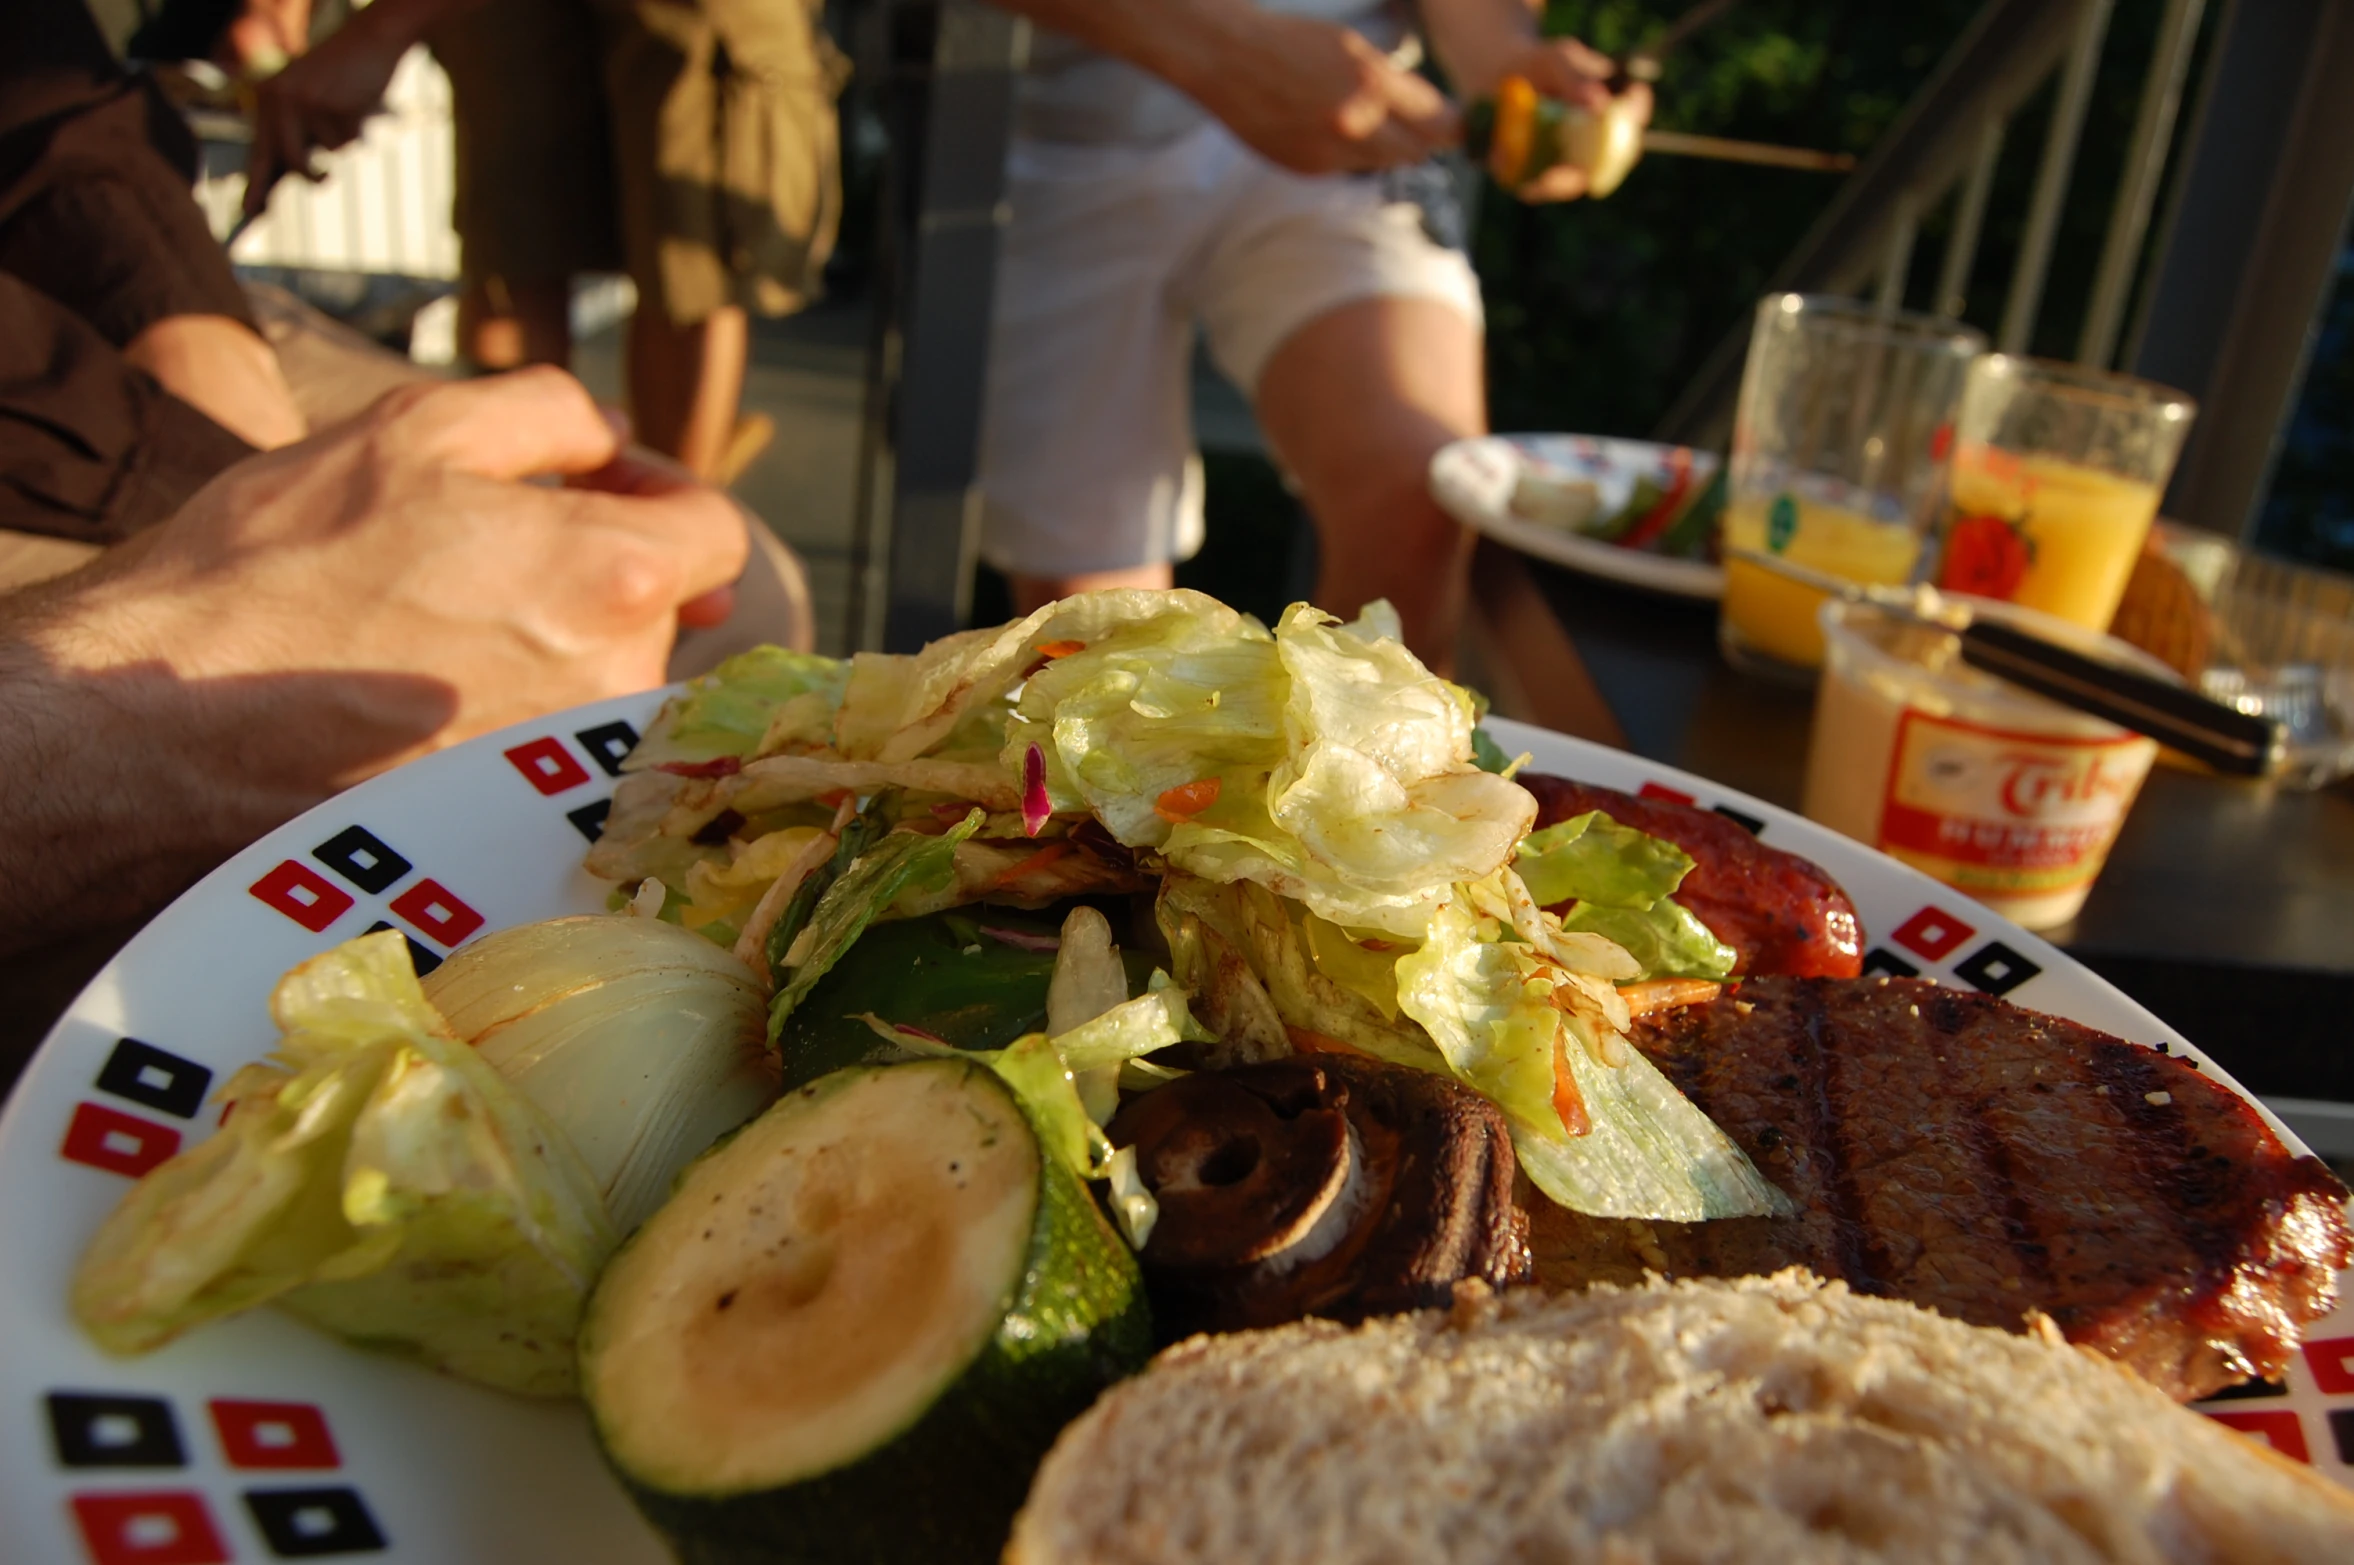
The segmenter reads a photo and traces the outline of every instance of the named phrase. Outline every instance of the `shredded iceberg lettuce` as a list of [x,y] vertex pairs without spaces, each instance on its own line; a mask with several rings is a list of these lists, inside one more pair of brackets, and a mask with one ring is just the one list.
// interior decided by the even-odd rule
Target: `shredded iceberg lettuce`
[[1128,847],[1157,848],[1171,865],[1217,882],[1252,881],[1300,902],[1330,922],[1413,937],[1452,881],[1482,878],[1504,863],[1534,817],[1534,800],[1520,787],[1477,768],[1472,759],[1472,698],[1429,672],[1394,637],[1395,615],[1380,603],[1352,626],[1296,604],[1271,635],[1248,622],[1179,614],[1122,625],[1032,672],[1016,707],[1002,764],[1015,767],[1040,730],[1048,730],[1047,787],[1058,808],[1086,808]]
[[1497,1103],[1507,1116],[1522,1166],[1541,1191],[1564,1207],[1597,1216],[1687,1221],[1788,1211],[1788,1200],[1759,1174],[1743,1152],[1624,1039],[1626,1006],[1607,981],[1567,968],[1500,919],[1483,914],[1467,888],[1436,912],[1423,945],[1397,962],[1400,1009],[1425,1029],[1453,1074]]
[[891,832],[865,851],[825,888],[780,961],[779,983],[771,1006],[768,1035],[773,1047],[787,1017],[857,938],[904,893],[937,890],[954,880],[954,850],[980,827],[985,812],[975,808],[956,826],[937,836],[901,831]]
[[[1331,976],[1311,955],[1304,912],[1261,886],[1247,882],[1224,885],[1173,872],[1165,878],[1155,916],[1171,945],[1179,981],[1208,998],[1203,1011],[1218,1021],[1229,1053],[1264,1058],[1290,1052],[1290,1030],[1304,1031],[1388,1061],[1426,1069],[1444,1068],[1423,1030],[1354,987]],[[1249,1018],[1265,1009],[1274,1013],[1274,1037],[1250,1027]]]
[[268,1061],[244,1067],[224,1089],[233,1107],[220,1132],[147,1174],[99,1229],[73,1279],[73,1313],[101,1346],[118,1353],[146,1352],[207,1321],[273,1301],[335,1334],[501,1388],[533,1395],[565,1395],[574,1387],[573,1340],[586,1291],[616,1240],[593,1179],[563,1136],[530,1101],[448,1031],[417,985],[402,937],[385,931],[340,946],[288,973],[272,996],[272,1016],[285,1035]]
[[702,764],[725,757],[748,759],[776,747],[763,743],[777,727],[776,742],[826,743],[849,676],[849,666],[838,660],[764,645],[730,657],[711,671],[690,681],[684,691],[666,703],[624,765],[632,771],[667,764]]

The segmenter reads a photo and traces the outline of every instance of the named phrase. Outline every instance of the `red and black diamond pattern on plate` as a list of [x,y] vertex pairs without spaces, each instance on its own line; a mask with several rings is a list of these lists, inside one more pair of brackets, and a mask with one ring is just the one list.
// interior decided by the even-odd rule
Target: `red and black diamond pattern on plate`
[[[542,736],[503,751],[504,758],[543,796],[556,797],[593,782],[592,774],[557,735]],[[578,731],[573,737],[607,777],[619,777],[623,760],[638,741],[638,733],[629,723],[618,721]],[[566,810],[566,819],[591,843],[599,839],[612,804],[609,795]]]
[[97,1089],[184,1120],[193,1118],[202,1105],[213,1074],[209,1068],[133,1038],[121,1037],[96,1078]]
[[[1943,965],[1978,934],[1973,924],[1931,904],[1918,909],[1889,934],[1889,942],[1913,954],[1909,957],[1880,944],[1869,947],[1862,960],[1862,973],[1909,978],[1921,976],[1924,964]],[[2000,940],[1989,939],[1949,966],[1952,976],[1983,992],[2003,998],[2041,973],[2042,967]],[[1696,807],[1701,803],[1690,791],[1649,780],[1635,790],[1639,797]],[[1767,828],[1764,819],[1726,804],[1708,807],[1762,839]]]
[[[1922,960],[1918,963],[1879,945],[1868,949],[1861,966],[1864,972],[1900,977],[1919,977],[1923,964],[1942,964],[1978,936],[1974,925],[1942,908],[1930,904],[1919,909],[1890,932],[1889,940]],[[1988,939],[1950,966],[1951,974],[1974,988],[1997,997],[2005,996],[2042,972],[2042,967],[2000,940]]]
[[110,1392],[51,1391],[44,1399],[54,1457],[60,1466],[71,1468],[178,1468],[186,1465],[185,1449],[170,1404],[162,1398]]
[[[202,1492],[175,1489],[75,1494],[69,1504],[93,1565],[214,1565],[234,1558]],[[183,1469],[190,1464],[174,1410],[165,1398],[117,1391],[57,1390],[43,1398],[52,1449],[58,1466],[73,1472],[122,1468]],[[242,1489],[238,1496],[274,1558],[308,1558],[383,1551],[387,1538],[357,1489],[345,1484]],[[340,1469],[341,1456],[323,1413],[314,1404],[215,1397],[206,1406],[225,1466],[240,1472]]]
[[223,1565],[232,1558],[202,1496],[193,1490],[83,1493],[70,1497],[70,1507],[93,1565]]
[[[481,928],[485,918],[449,888],[430,876],[421,876],[390,898],[386,908],[401,924],[379,919],[366,932],[399,927],[409,943],[412,960],[421,975],[438,965],[445,951],[458,945]],[[354,895],[310,865],[290,858],[273,867],[250,887],[251,895],[313,933],[325,933],[357,904]],[[413,873],[414,863],[365,827],[354,823],[313,848],[310,857],[361,894],[383,896]]]
[[245,1491],[240,1497],[273,1554],[287,1559],[382,1551],[387,1541],[356,1490],[343,1486]]
[[136,1179],[170,1158],[180,1149],[180,1131],[103,1105],[86,1101],[76,1104],[58,1151],[65,1160]]
[[[2223,1391],[2201,1403],[2201,1411],[2223,1424],[2268,1444],[2279,1455],[2310,1465],[2312,1452],[2303,1420],[2294,1408],[2223,1406],[2215,1405],[2273,1401],[2290,1394],[2285,1382],[2252,1382]],[[2299,1350],[2318,1390],[2326,1396],[2354,1396],[2354,1336],[2308,1340]],[[2327,1410],[2323,1416],[2333,1452],[2340,1463],[2354,1468],[2354,1405]]]
[[208,1409],[226,1460],[232,1467],[252,1469],[334,1469],[341,1465],[340,1456],[323,1414],[311,1404],[218,1398],[208,1401]]
[[[61,1158],[135,1179],[174,1155],[181,1145],[181,1131],[105,1105],[85,1101],[76,1105],[60,1147]],[[202,1106],[213,1075],[209,1068],[137,1039],[121,1037],[96,1075],[94,1085],[101,1092],[183,1119],[192,1119]]]

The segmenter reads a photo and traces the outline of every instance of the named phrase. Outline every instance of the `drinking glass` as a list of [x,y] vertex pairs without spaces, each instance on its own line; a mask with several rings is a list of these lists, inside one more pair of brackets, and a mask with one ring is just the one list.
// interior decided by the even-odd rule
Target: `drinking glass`
[[1937,584],[1942,588],[2020,603],[2096,631],[2106,629],[2118,606],[2193,417],[2196,405],[2180,392],[2126,376],[2007,354],[1992,354],[1972,366],[1959,410]]
[[1893,585],[1911,581],[1941,501],[1953,419],[1969,366],[1986,349],[1983,335],[1956,322],[1840,298],[1778,294],[1758,304],[1736,415],[1724,532],[1727,557],[1720,644],[1735,667],[1800,682],[1811,681],[1825,654],[1816,615],[1825,595],[1737,557],[1738,549],[1779,555],[1848,580]]

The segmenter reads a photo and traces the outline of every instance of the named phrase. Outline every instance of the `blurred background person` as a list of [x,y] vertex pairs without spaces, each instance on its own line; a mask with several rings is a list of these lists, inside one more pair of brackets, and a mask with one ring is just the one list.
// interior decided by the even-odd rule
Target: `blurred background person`
[[[1322,546],[1315,602],[1346,617],[1377,596],[1399,608],[1408,642],[1433,668],[1451,668],[1467,589],[1468,535],[1429,495],[1428,462],[1448,442],[1486,432],[1481,303],[1444,172],[1422,166],[1461,137],[1456,108],[1412,67],[1417,22],[1457,95],[1468,102],[1515,74],[1551,97],[1601,111],[1614,63],[1574,40],[1542,38],[1527,0],[1424,0],[1414,14],[1390,0],[998,0],[1040,24],[1009,161],[1010,224],[1001,257],[982,450],[983,558],[1008,576],[1020,609],[1095,586],[1165,586],[1202,537],[1202,483],[1189,420],[1190,359],[1197,326],[1222,371],[1250,397],[1272,454],[1301,492]],[[1564,167],[1522,192],[1535,200],[1582,195],[1582,175]],[[1648,89],[1629,88],[1647,116]]]
[[[786,314],[814,298],[840,212],[835,100],[846,66],[817,23],[818,0],[377,0],[258,86],[246,209],[259,211],[278,177],[307,171],[312,151],[351,142],[378,106],[401,55],[423,40],[451,78],[456,120],[456,225],[462,248],[460,351],[480,369],[569,361],[572,280],[581,273],[627,271],[639,295],[627,336],[627,385],[636,438],[706,477],[738,468],[761,438],[756,425],[738,426],[752,312]],[[254,34],[289,35],[285,11],[302,0],[248,0],[242,20]]]
[[259,333],[242,289],[189,193],[197,149],[181,118],[151,84],[122,70],[82,0],[12,0],[0,9],[0,528],[98,542],[115,540],[167,516],[209,475],[241,456],[301,438],[306,429],[270,348]]

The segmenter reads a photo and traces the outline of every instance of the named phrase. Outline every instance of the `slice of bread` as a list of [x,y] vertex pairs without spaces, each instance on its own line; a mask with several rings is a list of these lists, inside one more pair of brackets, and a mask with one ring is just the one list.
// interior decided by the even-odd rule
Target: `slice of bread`
[[2006,1561],[2354,1561],[2354,1497],[2059,1339],[1977,1328],[1792,1270],[1770,1277],[1494,1297],[1468,1286],[1454,1309],[1383,1319],[1352,1329],[1321,1321],[1180,1343],[1066,1429],[1039,1472],[1006,1554],[1010,1565],[1221,1565],[1234,1561],[1399,1562]]

